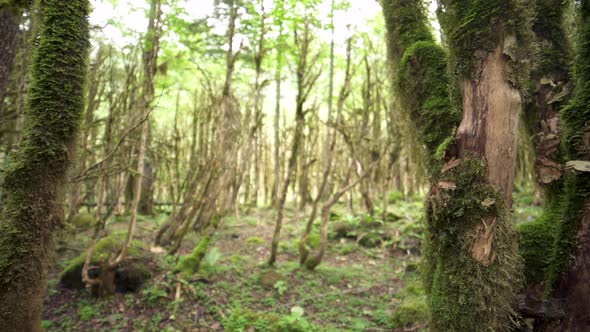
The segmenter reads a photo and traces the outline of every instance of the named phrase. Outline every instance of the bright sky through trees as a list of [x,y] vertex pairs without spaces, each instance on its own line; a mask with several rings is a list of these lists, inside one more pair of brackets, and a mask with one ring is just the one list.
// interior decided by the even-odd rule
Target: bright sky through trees
[[[146,30],[147,24],[145,12],[148,8],[148,3],[129,0],[109,1],[111,0],[93,0],[92,2],[94,9],[91,15],[91,23],[98,26],[103,27],[102,32],[105,38],[112,40],[118,44],[125,44],[132,43],[137,39],[129,33],[140,33]],[[377,1],[369,0],[350,0],[351,7],[348,11],[335,13],[335,25],[337,30],[337,42],[343,42],[347,36],[347,31],[346,26],[350,24],[360,27],[364,26],[366,21],[373,18],[380,13],[380,7]],[[186,19],[195,18],[202,18],[212,14],[214,5],[212,0],[186,0],[178,2],[183,3],[187,15]],[[330,12],[331,0],[325,0],[320,8],[320,16],[327,18]],[[320,36],[328,41],[330,37],[329,31],[325,30]],[[124,29],[120,29],[111,23],[115,21],[124,23]],[[220,29],[226,29],[223,25]],[[120,31],[125,31],[125,34]]]

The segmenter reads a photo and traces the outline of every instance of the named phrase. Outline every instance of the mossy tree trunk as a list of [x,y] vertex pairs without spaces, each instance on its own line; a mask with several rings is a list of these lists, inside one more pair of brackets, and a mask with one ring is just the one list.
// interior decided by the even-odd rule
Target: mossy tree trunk
[[534,86],[532,102],[524,109],[529,128],[535,135],[535,146],[536,154],[535,167],[537,174],[537,181],[543,186],[550,206],[561,191],[563,170],[561,163],[559,150],[561,134],[559,113],[562,105],[566,103],[572,89],[572,83],[569,77],[568,63],[570,46],[562,22],[563,11],[566,6],[562,0],[536,0],[536,15],[533,25],[533,30],[541,47],[537,67],[532,71],[531,76]]
[[563,122],[563,146],[568,162],[564,182],[563,215],[558,227],[553,255],[549,266],[546,284],[548,294],[555,296],[564,304],[563,311],[565,315],[554,327],[546,330],[553,331],[587,331],[590,327],[589,313],[590,307],[587,296],[590,290],[590,173],[575,165],[590,163],[590,145],[588,124],[590,117],[590,55],[590,0],[584,0],[576,5],[580,11],[577,35],[576,58],[573,73],[575,84],[574,95],[569,105],[562,110],[561,115]]
[[[525,297],[536,301],[526,301],[520,306],[524,316],[528,316],[529,307],[542,297],[542,286],[549,263],[556,232],[562,213],[561,201],[563,196],[564,154],[560,144],[562,136],[562,127],[560,111],[570,98],[573,86],[570,76],[569,63],[571,56],[571,50],[563,22],[567,4],[560,0],[536,0],[536,15],[532,25],[537,41],[541,48],[535,67],[531,73],[531,87],[529,93],[530,98],[524,108],[524,124],[528,133],[532,134],[535,154],[534,164],[537,184],[544,194],[544,207],[542,215],[533,222],[518,224],[517,228],[521,236],[519,243],[519,251],[524,261],[526,284]],[[552,316],[550,311],[538,308],[534,313],[535,318],[540,311],[546,316]]]
[[25,131],[24,136],[7,172],[3,186],[5,197],[0,228],[0,331],[40,331],[42,305],[46,287],[47,264],[52,234],[63,226],[62,202],[67,171],[73,153],[74,144],[84,104],[85,82],[87,67],[89,29],[88,22],[89,4],[87,0],[41,0],[40,5],[42,19],[31,71],[31,81],[25,115]]
[[[424,275],[432,316],[431,327],[432,331],[507,331],[511,328],[512,304],[520,283],[520,260],[517,253],[517,239],[509,214],[515,166],[518,119],[521,103],[519,84],[528,73],[526,64],[520,61],[528,56],[528,45],[531,33],[526,10],[519,1],[440,1],[439,16],[449,48],[450,72],[456,74],[456,83],[446,75],[445,52],[434,43],[427,26],[423,4],[418,0],[389,0],[383,2],[388,38],[389,59],[398,66],[394,85],[402,107],[416,127],[427,154],[431,178],[431,185],[427,206],[427,228]],[[454,135],[453,127],[458,125],[462,110],[463,118]]]
[[531,52],[530,45],[533,37],[528,6],[520,0],[502,1],[473,1],[449,0],[440,2],[438,13],[449,47],[450,72],[455,73],[456,82],[451,84],[456,90],[451,96],[454,105],[463,111],[463,117],[450,146],[447,146],[443,157],[446,162],[431,189],[428,207],[429,220],[428,229],[431,238],[429,259],[436,263],[431,265],[430,303],[432,312],[432,330],[439,331],[507,331],[511,328],[515,296],[521,285],[521,261],[517,251],[517,238],[509,212],[512,202],[512,193],[516,163],[516,155],[519,115],[522,102],[520,89],[529,74],[527,63]]

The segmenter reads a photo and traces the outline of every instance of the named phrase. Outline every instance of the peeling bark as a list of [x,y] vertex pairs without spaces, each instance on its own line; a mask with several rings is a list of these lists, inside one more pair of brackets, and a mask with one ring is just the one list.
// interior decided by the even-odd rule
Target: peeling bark
[[486,160],[488,172],[487,177],[490,184],[503,191],[506,206],[510,207],[512,203],[512,192],[515,174],[516,150],[518,139],[518,126],[521,101],[519,90],[506,80],[505,76],[508,60],[504,54],[502,47],[498,46],[494,51],[489,53],[481,65],[481,71],[478,80],[463,79],[460,84],[463,95],[463,120],[457,131],[456,139],[459,150],[459,157],[463,157],[468,153],[473,153]]

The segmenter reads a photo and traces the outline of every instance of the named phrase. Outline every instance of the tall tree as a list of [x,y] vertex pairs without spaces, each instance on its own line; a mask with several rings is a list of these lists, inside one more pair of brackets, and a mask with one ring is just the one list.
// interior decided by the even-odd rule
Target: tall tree
[[284,55],[283,54],[285,46],[284,22],[286,13],[284,0],[279,0],[275,6],[273,16],[275,19],[274,23],[278,26],[278,33],[276,49],[275,82],[276,87],[275,106],[273,121],[274,147],[273,151],[274,173],[271,195],[272,205],[274,206],[278,206],[278,200],[281,178],[280,137],[281,88],[283,60]]
[[[515,165],[517,128],[521,97],[518,89],[528,73],[524,60],[529,55],[530,29],[527,12],[520,1],[440,1],[438,13],[449,48],[450,73],[455,75],[456,82],[446,77],[444,64],[445,52],[433,40],[428,28],[423,5],[420,0],[386,0],[383,4],[388,34],[388,53],[391,61],[399,66],[394,84],[402,106],[416,128],[427,152],[431,181],[427,207],[427,227],[424,275],[432,315],[431,330],[436,331],[508,331],[511,326],[512,304],[520,283],[520,262],[517,252],[517,239],[509,214]],[[458,116],[462,110],[464,118],[454,134]],[[451,95],[445,92],[450,84]]]
[[73,153],[75,140],[84,104],[84,95],[89,45],[89,27],[88,22],[89,4],[87,0],[41,0],[40,5],[42,19],[31,71],[31,81],[25,115],[25,133],[7,171],[3,188],[5,196],[0,227],[0,257],[0,331],[41,331],[41,313],[46,284],[48,258],[52,236],[63,224],[62,200],[67,171]]
[[[143,57],[144,78],[143,105],[144,112],[150,112],[155,93],[154,88],[154,83],[157,70],[158,56],[163,23],[162,21],[161,4],[161,0],[152,0],[151,2],[147,34],[144,46]],[[144,138],[143,127],[141,140],[143,145],[144,140],[146,146],[142,154],[140,146],[140,156],[138,162],[143,167],[139,171],[142,176],[140,201],[138,207],[140,214],[153,214],[153,178],[152,159],[151,154],[148,150],[151,143],[152,132],[150,120],[145,122],[146,132]]]
[[[273,266],[276,261],[286,199],[290,184],[294,179],[302,143],[305,126],[305,117],[306,113],[304,108],[309,97],[311,91],[318,79],[321,72],[317,68],[319,54],[312,54],[312,46],[313,36],[311,19],[307,16],[303,23],[303,27],[297,26],[297,22],[295,22],[294,39],[297,61],[296,67],[297,87],[295,122],[295,126],[288,164],[286,177],[278,197],[278,211],[271,246],[271,252],[269,260],[269,265]],[[304,31],[298,31],[300,27]],[[305,9],[309,10],[310,6]]]

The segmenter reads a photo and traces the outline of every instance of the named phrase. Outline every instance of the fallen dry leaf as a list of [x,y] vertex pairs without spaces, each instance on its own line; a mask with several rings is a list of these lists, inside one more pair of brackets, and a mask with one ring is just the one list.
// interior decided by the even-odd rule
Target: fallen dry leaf
[[438,181],[438,186],[442,189],[451,190],[455,190],[456,188],[456,183],[453,181],[440,181],[439,183]]

